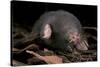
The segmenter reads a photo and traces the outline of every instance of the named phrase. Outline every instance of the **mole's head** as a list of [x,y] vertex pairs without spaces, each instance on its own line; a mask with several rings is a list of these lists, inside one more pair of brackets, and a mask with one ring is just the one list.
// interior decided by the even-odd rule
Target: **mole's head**
[[69,43],[73,43],[76,49],[81,50],[88,50],[88,44],[86,40],[82,38],[84,37],[80,36],[82,35],[77,32],[70,32],[69,35]]

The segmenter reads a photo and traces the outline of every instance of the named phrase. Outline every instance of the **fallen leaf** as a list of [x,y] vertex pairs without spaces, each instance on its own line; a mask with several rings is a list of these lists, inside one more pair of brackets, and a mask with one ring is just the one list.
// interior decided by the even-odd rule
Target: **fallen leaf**
[[33,51],[26,50],[28,51],[25,52],[32,54],[41,60],[42,60],[49,64],[54,64],[63,63],[63,62],[62,58],[59,57],[55,55],[47,56],[41,56]]

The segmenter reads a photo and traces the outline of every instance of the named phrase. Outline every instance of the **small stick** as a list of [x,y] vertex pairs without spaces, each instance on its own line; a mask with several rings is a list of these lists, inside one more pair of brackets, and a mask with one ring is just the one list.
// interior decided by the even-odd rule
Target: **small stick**
[[20,53],[30,48],[31,47],[32,47],[36,44],[32,44],[23,49],[18,52],[19,53]]
[[20,50],[16,48],[12,48],[13,53],[14,52],[16,52],[20,51]]
[[88,50],[84,51],[78,51],[81,52],[83,54],[91,54],[97,51],[95,50]]
[[81,27],[84,29],[93,29],[97,31],[97,28],[95,27]]
[[28,65],[21,62],[14,60],[12,60],[12,64],[10,65],[15,66],[19,66]]

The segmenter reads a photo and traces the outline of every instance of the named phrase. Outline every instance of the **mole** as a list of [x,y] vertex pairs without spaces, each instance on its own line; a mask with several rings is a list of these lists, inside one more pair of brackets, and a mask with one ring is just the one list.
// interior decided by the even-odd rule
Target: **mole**
[[45,13],[41,16],[40,17],[36,22],[33,27],[32,31],[35,33],[38,33],[40,37],[46,44],[48,46],[56,50],[67,52],[67,51],[71,51],[73,50],[72,46],[75,46],[73,47],[79,50],[88,50],[88,44],[87,42],[82,35],[83,29],[82,31],[82,26],[80,22],[76,16],[75,16],[71,13],[67,11],[63,10],[58,10],[56,11],[50,11]]

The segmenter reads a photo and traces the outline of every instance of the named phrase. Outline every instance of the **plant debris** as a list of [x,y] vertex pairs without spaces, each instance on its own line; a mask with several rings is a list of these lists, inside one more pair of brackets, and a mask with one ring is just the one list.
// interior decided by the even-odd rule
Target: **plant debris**
[[[35,40],[35,37],[33,38],[34,40],[29,39],[25,40],[23,39],[26,38],[29,34],[29,33],[26,29],[22,28],[18,28],[16,27],[17,30],[14,30],[12,34],[13,34],[12,38],[13,38],[12,42],[12,46],[11,50],[12,54],[12,65],[15,66],[28,65],[32,65],[47,64],[55,64],[64,63],[79,62],[94,61],[98,60],[97,59],[97,40],[96,36],[91,34],[91,32],[88,32],[84,30],[88,30],[86,29],[97,32],[97,28],[95,27],[83,27],[84,31],[87,33],[89,34],[86,35],[89,43],[89,50],[83,51],[79,51],[75,50],[71,53],[66,53],[66,54],[62,52],[60,52],[56,53],[55,51],[51,50],[49,50],[49,49],[42,46],[40,45],[42,45],[41,42],[39,44],[35,42],[38,40]],[[23,43],[18,42],[20,41]],[[15,44],[18,43],[17,45]],[[19,31],[20,30],[22,31]]]

